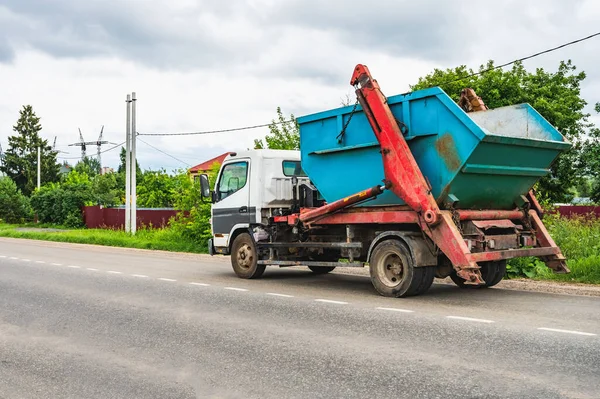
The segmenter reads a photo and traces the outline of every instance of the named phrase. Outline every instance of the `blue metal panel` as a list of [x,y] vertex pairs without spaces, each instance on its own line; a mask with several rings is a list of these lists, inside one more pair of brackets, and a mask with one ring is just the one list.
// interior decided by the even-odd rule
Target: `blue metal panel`
[[[559,151],[569,146],[560,133],[527,104],[467,114],[438,87],[402,95],[388,97],[388,103],[395,117],[408,128],[405,137],[422,172],[431,185],[433,194],[440,204],[450,194],[466,199],[465,207],[476,207],[489,204],[478,203],[475,189],[492,193],[494,184],[501,183],[504,196],[494,199],[494,207],[512,208],[512,201],[545,172]],[[297,118],[300,125],[300,143],[303,168],[326,201],[331,202],[381,183],[385,177],[378,142],[360,106],[347,127],[345,134],[339,140],[340,131],[347,121],[353,108],[348,106]],[[404,203],[392,193],[386,192],[378,198],[362,205],[391,205]],[[535,155],[524,161],[510,156],[513,148],[528,148],[528,152]],[[511,191],[510,179],[515,183]]]

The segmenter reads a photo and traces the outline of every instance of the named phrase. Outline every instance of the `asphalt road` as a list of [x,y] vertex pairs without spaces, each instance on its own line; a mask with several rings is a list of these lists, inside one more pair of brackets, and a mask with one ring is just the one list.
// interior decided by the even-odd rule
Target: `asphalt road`
[[263,279],[250,281],[235,278],[227,259],[112,248],[0,239],[0,398],[462,398],[600,398],[600,298],[513,291],[499,289],[464,290],[448,285],[434,285],[426,296],[403,299],[378,297],[366,277],[336,273],[317,277],[305,268],[267,269]]

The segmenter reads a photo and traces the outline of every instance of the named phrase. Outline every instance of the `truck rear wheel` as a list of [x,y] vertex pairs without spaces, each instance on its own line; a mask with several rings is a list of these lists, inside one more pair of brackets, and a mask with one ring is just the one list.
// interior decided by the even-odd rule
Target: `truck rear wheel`
[[248,233],[242,233],[237,236],[233,242],[231,254],[231,261],[233,269],[237,276],[241,278],[247,279],[260,278],[265,271],[266,265],[258,265],[258,258],[256,248],[254,242]]
[[329,267],[309,266],[308,267],[313,273],[318,274],[326,274],[334,270],[335,268],[335,266]]
[[435,272],[435,267],[417,267],[406,244],[398,240],[386,240],[376,245],[371,255],[370,262],[370,269],[371,281],[376,290],[383,296],[394,297],[404,297],[422,294],[428,290],[432,284]]
[[456,285],[462,288],[482,288],[495,286],[502,280],[506,272],[506,260],[499,260],[501,261],[485,262],[480,265],[480,272],[485,284],[481,285],[473,285],[465,284],[465,280],[458,276],[454,269],[450,275],[450,277]]

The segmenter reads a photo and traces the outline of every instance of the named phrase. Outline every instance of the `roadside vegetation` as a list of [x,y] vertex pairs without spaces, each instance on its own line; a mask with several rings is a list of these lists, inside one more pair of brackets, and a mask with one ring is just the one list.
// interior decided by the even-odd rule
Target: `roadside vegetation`
[[[20,112],[18,121],[13,127],[14,135],[8,138],[9,147],[0,163],[0,170],[6,177],[0,177],[0,236],[125,247],[201,253],[207,251],[207,241],[210,236],[210,204],[201,200],[199,184],[191,179],[187,171],[143,170],[137,165],[137,203],[139,207],[157,208],[170,207],[182,211],[163,228],[142,227],[134,237],[121,230],[101,229],[85,229],[81,209],[85,205],[119,206],[125,202],[125,150],[121,148],[121,161],[117,171],[101,174],[101,166],[95,158],[84,158],[74,166],[68,174],[60,175],[56,152],[39,134],[43,127],[31,106],[27,105]],[[569,201],[574,197],[585,197],[596,203],[600,202],[600,130],[593,125],[584,109],[587,104],[580,94],[580,84],[585,78],[585,73],[577,71],[570,61],[560,63],[556,71],[538,69],[529,73],[519,62],[510,69],[495,69],[491,61],[479,68],[480,76],[463,66],[445,70],[435,70],[412,86],[413,91],[439,85],[456,101],[462,87],[472,87],[491,108],[528,102],[565,135],[574,145],[572,149],[562,154],[552,167],[552,173],[538,184],[538,198],[548,204]],[[567,219],[550,214],[543,218],[549,231],[567,258],[571,274],[555,275],[541,262],[533,258],[514,259],[509,262],[506,275],[511,278],[524,277],[528,278],[600,284],[600,220],[594,217]],[[279,107],[266,137],[255,139],[254,148],[299,149],[299,129],[294,115],[286,118]],[[36,189],[37,147],[41,149],[42,171],[42,188]],[[208,175],[213,184],[219,167],[216,163]],[[600,104],[596,104],[596,112],[600,113]],[[343,105],[351,105],[347,98]],[[38,227],[53,227],[45,230]]]
[[544,216],[544,222],[551,235],[567,259],[567,264],[572,273],[567,274],[555,274],[539,260],[535,258],[525,258],[511,259],[507,267],[507,277],[526,277],[535,279],[552,280],[568,282],[589,283],[600,284],[600,220],[593,215],[570,218],[559,217],[556,213]]
[[134,237],[121,230],[97,229],[78,229],[58,228],[54,226],[46,231],[35,224],[19,225],[0,223],[0,236],[4,237],[33,239],[58,242],[87,244],[144,249],[197,253],[206,253],[207,249],[206,242],[198,242],[183,235],[177,230],[172,228],[146,228],[138,230]]

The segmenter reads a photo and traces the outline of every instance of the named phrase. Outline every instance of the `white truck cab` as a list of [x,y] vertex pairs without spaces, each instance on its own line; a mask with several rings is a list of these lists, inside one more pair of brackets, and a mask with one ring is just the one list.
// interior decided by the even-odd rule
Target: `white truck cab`
[[247,232],[251,225],[264,223],[279,210],[291,208],[293,201],[293,179],[296,184],[310,182],[300,166],[300,151],[262,149],[235,153],[228,155],[222,164],[216,181],[211,214],[211,226],[213,238],[209,244],[210,253],[229,254],[232,240],[241,231]]

